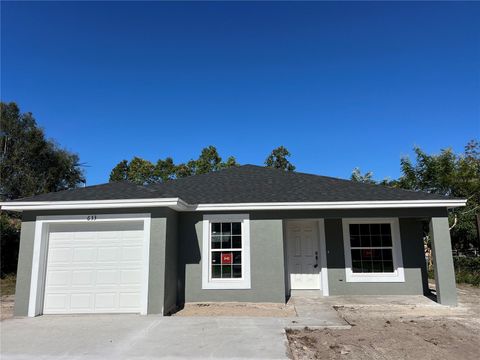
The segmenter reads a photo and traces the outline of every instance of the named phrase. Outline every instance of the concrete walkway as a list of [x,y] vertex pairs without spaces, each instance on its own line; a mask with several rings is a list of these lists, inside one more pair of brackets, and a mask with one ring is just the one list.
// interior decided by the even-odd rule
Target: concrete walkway
[[5,320],[1,324],[1,360],[14,359],[133,359],[188,358],[204,359],[219,358],[285,359],[287,348],[284,326],[284,319],[276,318],[232,318],[192,317],[188,318],[172,317],[125,315],[85,315],[83,316],[43,316],[35,318],[21,318]]
[[6,320],[0,323],[1,339],[1,360],[14,359],[136,359],[181,358],[210,359],[214,358],[245,359],[287,359],[287,340],[285,334],[285,328],[321,327],[348,328],[345,322],[339,318],[331,306],[323,306],[321,302],[295,298],[297,312],[301,316],[292,318],[242,317],[165,317],[157,316],[115,315],[42,316],[34,318],[16,318]]

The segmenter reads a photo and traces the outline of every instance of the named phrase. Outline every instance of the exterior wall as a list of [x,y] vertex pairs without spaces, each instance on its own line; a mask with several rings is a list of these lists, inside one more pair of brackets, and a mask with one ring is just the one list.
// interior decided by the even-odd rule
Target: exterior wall
[[[423,247],[421,219],[427,219],[433,216],[445,216],[446,209],[437,208],[425,209],[418,208],[406,209],[338,210],[284,211],[245,211],[237,213],[249,213],[251,228],[250,240],[251,244],[251,278],[252,288],[248,290],[218,290],[202,289],[202,270],[201,266],[202,256],[202,227],[203,213],[189,212],[179,213],[179,286],[178,299],[179,303],[189,302],[218,301],[284,302],[289,293],[288,282],[285,275],[286,267],[284,248],[283,219],[325,219],[327,262],[330,295],[355,294],[423,294],[428,287]],[[341,218],[360,218],[362,217],[400,217],[400,226],[403,263],[405,270],[405,282],[395,283],[345,283],[345,265],[342,226]],[[227,214],[232,212],[213,212],[217,214]]]
[[330,295],[420,295],[425,293],[428,288],[427,279],[426,265],[423,248],[423,231],[421,222],[415,219],[409,219],[399,218],[401,243],[405,276],[405,282],[394,282],[390,283],[380,282],[365,283],[359,282],[345,282],[345,266],[344,249],[342,225],[342,219],[329,219],[325,220],[325,224],[329,286]]
[[35,226],[35,217],[30,213],[24,213],[22,217],[20,240],[20,246],[19,250],[17,271],[14,313],[15,316],[27,316],[28,312],[32,264],[34,244]]
[[[164,314],[169,314],[175,311],[177,304],[178,262],[178,213],[170,209],[165,209],[168,213],[164,219],[166,220],[166,232],[165,255],[165,268],[163,271],[165,281],[164,308]],[[152,276],[156,276],[153,273]]]
[[457,304],[457,295],[455,275],[452,255],[452,250],[449,227],[448,217],[433,217],[430,222],[430,231],[432,243],[433,263],[434,261],[437,302],[443,305],[456,306]]
[[201,252],[203,231],[202,227],[203,213],[180,213],[179,225],[180,252],[179,261],[179,302],[224,302],[233,301],[256,302],[268,302],[285,303],[284,261],[283,244],[283,223],[281,219],[255,219],[250,216],[251,289],[233,290],[218,290],[208,289],[202,290],[202,256]]
[[[269,219],[273,218],[290,219],[325,219],[325,226],[329,295],[402,295],[424,294],[428,292],[428,280],[423,245],[423,232],[421,220],[427,220],[433,216],[446,216],[446,209],[440,208],[406,208],[404,209],[375,209],[353,210],[271,211],[251,212],[251,219]],[[345,260],[343,240],[342,218],[399,218],[403,263],[405,275],[405,282],[387,283],[374,282],[370,283],[350,282],[345,282]],[[290,289],[286,288],[287,294]]]
[[[60,211],[25,212],[23,216],[16,290],[15,315],[24,316],[28,314],[32,259],[36,216],[98,214],[151,213],[151,224],[148,314],[167,314],[174,310],[177,304],[188,302],[222,301],[269,302],[284,303],[289,291],[285,274],[286,268],[284,245],[284,219],[325,219],[325,224],[329,285],[330,295],[355,294],[423,294],[428,287],[423,248],[421,220],[446,216],[446,209],[391,209],[345,210],[279,211],[250,211],[250,224],[251,290],[202,290],[202,229],[203,213],[191,212],[178,213],[168,208],[139,208],[135,209]],[[341,219],[348,217],[399,217],[405,278],[404,283],[346,283],[345,279],[343,239]]]
[[151,228],[149,278],[148,314],[167,314],[174,310],[176,303],[177,294],[176,290],[177,248],[177,213],[171,209],[165,208],[150,209],[152,217],[151,222]]
[[[50,211],[24,212],[21,231],[15,302],[15,316],[28,316],[28,310],[32,269],[33,248],[35,229],[35,221],[37,216],[100,214],[145,213],[151,213],[150,246],[150,260],[148,313],[159,314],[164,310],[168,311],[176,304],[176,275],[171,276],[166,274],[177,270],[176,260],[176,236],[177,228],[175,224],[177,216],[176,212],[167,208],[138,208],[134,209],[104,209],[69,211],[64,210]],[[166,224],[171,222],[172,228]]]

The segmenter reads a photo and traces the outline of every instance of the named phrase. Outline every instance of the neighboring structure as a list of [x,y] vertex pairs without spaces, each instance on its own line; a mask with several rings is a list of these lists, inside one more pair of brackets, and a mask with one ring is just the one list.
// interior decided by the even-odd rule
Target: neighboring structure
[[46,194],[1,204],[4,210],[23,211],[15,306],[15,315],[124,312],[168,314],[184,302],[226,301],[270,302],[284,303],[293,289],[317,290],[324,295],[356,295],[425,294],[428,290],[424,253],[422,221],[430,221],[438,301],[447,305],[456,305],[456,291],[447,214],[447,208],[464,206],[466,201],[427,193],[402,190],[332,178],[246,165],[212,173],[180,179],[157,185],[139,186],[127,182],[113,183]]

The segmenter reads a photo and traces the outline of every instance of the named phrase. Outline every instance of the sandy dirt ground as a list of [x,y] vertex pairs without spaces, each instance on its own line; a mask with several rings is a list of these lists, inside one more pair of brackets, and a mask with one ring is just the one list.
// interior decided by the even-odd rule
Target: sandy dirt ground
[[4,295],[6,296],[1,296],[0,303],[0,320],[3,320],[9,318],[13,316],[14,302],[14,295]]
[[259,303],[187,303],[184,308],[173,315],[176,316],[237,316],[260,317],[295,317],[296,315],[295,309],[293,305],[289,304]]
[[466,285],[458,285],[459,306],[455,308],[436,306],[377,305],[371,306],[353,305],[336,307],[339,314],[353,327],[348,330],[311,330],[310,329],[287,331],[291,358],[296,359],[433,359],[437,360],[464,359],[480,359],[480,289]]

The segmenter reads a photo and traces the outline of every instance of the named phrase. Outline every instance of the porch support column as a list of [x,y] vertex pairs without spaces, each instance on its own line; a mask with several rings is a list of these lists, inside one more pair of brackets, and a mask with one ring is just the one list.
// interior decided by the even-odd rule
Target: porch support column
[[456,306],[457,304],[457,297],[455,275],[453,263],[451,241],[449,228],[448,217],[432,217],[430,223],[430,232],[432,243],[432,251],[435,275],[437,302],[443,305]]

